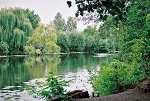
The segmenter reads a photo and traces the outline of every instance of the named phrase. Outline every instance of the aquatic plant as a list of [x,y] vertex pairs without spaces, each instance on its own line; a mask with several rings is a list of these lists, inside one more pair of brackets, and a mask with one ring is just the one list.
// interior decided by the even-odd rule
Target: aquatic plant
[[65,100],[66,98],[66,94],[65,96],[66,92],[66,89],[65,91],[64,87],[69,85],[69,81],[63,80],[60,79],[60,76],[53,76],[55,75],[51,72],[50,71],[48,76],[45,77],[47,78],[45,83],[40,85],[38,85],[34,87],[31,87],[27,90],[31,93],[29,94],[34,96],[32,97],[38,98],[51,99],[55,98],[60,97]]

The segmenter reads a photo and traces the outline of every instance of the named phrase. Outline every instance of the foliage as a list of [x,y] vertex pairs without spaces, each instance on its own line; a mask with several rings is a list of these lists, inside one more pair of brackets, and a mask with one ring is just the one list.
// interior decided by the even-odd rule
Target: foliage
[[[98,15],[99,19],[106,20],[106,19],[109,15],[116,16],[117,16],[116,18],[120,20],[122,20],[124,15],[125,14],[126,14],[127,9],[129,2],[129,1],[131,2],[132,0],[75,0],[76,5],[77,3],[77,9],[78,7],[76,14],[76,16],[80,16],[79,15],[83,16],[85,11],[90,12],[88,13],[92,12],[92,13],[96,10],[97,13],[98,11],[99,17]],[[71,6],[70,4],[72,3],[68,3],[69,6]]]
[[[130,8],[127,10],[129,10],[124,17],[127,19],[121,22],[118,22],[114,28],[117,27],[116,33],[118,37],[118,48],[120,52],[119,53],[117,57],[117,61],[108,65],[108,66],[103,67],[99,74],[99,75],[95,84],[95,90],[100,91],[101,95],[105,95],[122,91],[126,90],[127,88],[132,86],[137,82],[141,81],[146,78],[149,78],[150,70],[149,68],[150,64],[150,59],[149,55],[150,51],[149,30],[149,14],[150,10],[149,8],[150,4],[150,0],[141,1],[143,0],[137,0],[132,2]],[[110,77],[110,71],[112,71],[111,80]],[[109,89],[112,88],[115,87],[115,89]],[[110,24],[110,23],[108,25],[112,26]],[[115,33],[115,32],[116,31],[112,32]],[[116,85],[111,85],[114,84]]]
[[96,10],[93,11],[95,12],[84,12],[84,15],[82,16],[75,17],[79,20],[77,21],[81,21],[83,24],[87,25],[91,25],[95,28],[97,28],[103,24],[103,21],[100,21],[99,16],[99,12],[98,14]]
[[144,64],[146,68],[147,75],[150,76],[150,67],[149,69],[150,65],[150,39],[149,41],[150,37],[150,13],[148,14],[147,14],[146,18],[146,22],[145,26],[147,33],[143,34],[145,35],[145,41],[143,37],[143,40],[145,44],[144,43],[145,48],[144,46],[145,50],[142,51],[144,51],[143,54],[143,55],[144,60],[143,63],[145,60],[146,64],[144,62]]
[[88,28],[84,29],[85,39],[86,37],[85,41],[86,45],[85,47],[85,51],[92,52],[112,52],[116,51],[118,46],[117,42],[116,38],[117,40],[117,34],[113,34],[113,32],[116,32],[116,30],[107,25],[107,27],[105,23],[108,22],[106,23],[110,23],[109,19],[108,21],[105,22],[102,27],[98,30],[95,30],[97,29],[90,27],[86,27]]
[[[101,52],[113,52],[117,50],[118,46],[117,42],[117,38],[115,34],[111,33],[111,31],[115,32],[117,30],[112,30],[109,32],[105,32],[103,27],[101,30],[102,31],[99,31],[96,29],[92,27],[88,26],[89,27],[85,28],[83,32],[79,32],[75,30],[69,32],[57,31],[57,35],[58,39],[57,41],[57,45],[60,46],[61,50],[61,52],[77,51],[84,52],[89,52],[91,53],[98,52],[96,53]],[[102,35],[104,34],[109,34],[106,36]]]
[[55,26],[57,31],[60,31],[69,32],[77,29],[77,23],[76,19],[72,17],[68,17],[67,22],[65,22],[65,21],[62,17],[62,15],[58,12],[55,17],[53,21],[53,23]]
[[[150,13],[148,14],[147,14],[146,18],[146,22],[145,26],[147,31],[149,32],[147,33],[150,33]],[[148,35],[149,35],[150,34],[148,34]]]
[[[150,11],[149,6],[150,6],[150,2],[149,0],[141,1],[143,0],[138,0],[134,2],[133,1],[132,5],[129,10],[126,16],[127,17],[127,21],[123,22],[120,26],[120,30],[123,30],[124,32],[124,34],[120,35],[122,42],[121,40],[121,44],[123,44],[120,48],[122,52],[123,53],[119,55],[121,56],[120,60],[128,61],[129,63],[132,62],[136,61],[140,66],[141,68],[145,68],[145,73],[146,71],[148,75],[149,73],[149,63],[150,59],[149,54],[150,53],[149,46],[150,48],[149,39],[149,35],[150,35],[148,30],[148,15]],[[126,57],[126,56],[130,56],[131,57]],[[136,10],[137,9],[139,10]],[[124,54],[125,53],[127,54]]]
[[[92,53],[97,52],[112,52],[116,51],[118,47],[117,40],[116,40],[117,38],[115,34],[111,34],[117,30],[114,27],[114,26],[111,28],[110,29],[108,28],[109,32],[104,30],[107,27],[110,27],[106,24],[102,29],[98,30],[97,29],[90,26],[86,27],[83,32],[79,32],[76,30],[77,26],[77,23],[75,18],[71,17],[68,18],[67,23],[65,23],[64,19],[63,19],[61,14],[59,13],[57,13],[56,17],[55,15],[55,20],[53,20],[53,22],[56,27],[56,32],[58,37],[57,44],[61,48],[61,52],[68,52],[73,51],[88,52]],[[107,23],[114,22],[109,20],[108,20]],[[106,35],[104,37],[104,34],[108,34]]]
[[94,84],[96,80],[98,75],[98,71],[93,69],[93,67],[89,67],[91,68],[86,68],[88,72],[90,75],[90,79],[88,80],[90,84],[94,85],[92,84]]
[[69,34],[70,44],[70,51],[77,52],[77,51],[82,52],[83,51],[85,46],[84,35],[82,33],[74,32],[76,31],[72,32]]
[[56,30],[59,30],[66,31],[66,26],[65,21],[62,17],[61,13],[58,12],[55,17],[53,21],[54,24],[56,28]]
[[[26,10],[25,9],[17,8],[2,8],[0,12],[0,41],[5,42],[9,45],[9,54],[16,54],[23,53],[24,51],[24,47],[26,43],[28,37],[32,35],[33,29],[33,27],[31,23],[29,15],[26,13],[25,12]],[[33,13],[31,13],[30,16],[34,16],[38,17],[38,15],[36,15]],[[30,13],[29,9],[28,12],[29,13]],[[37,21],[38,24],[38,20],[34,20]],[[34,27],[36,27],[35,25]]]
[[35,29],[38,25],[40,21],[40,19],[39,15],[35,14],[34,11],[28,10],[30,9],[26,9],[24,10],[25,14],[29,20],[31,24],[33,29]]
[[26,53],[29,54],[36,54],[36,50],[34,46],[30,45],[26,45],[25,48]]
[[99,47],[100,49],[98,41],[99,41],[102,39],[96,40],[97,30],[94,28],[90,26],[86,27],[88,28],[85,28],[83,32],[84,32],[85,38],[85,45],[86,43],[85,47],[85,51],[88,52],[92,52],[90,53],[95,52],[99,52]]
[[61,81],[59,76],[53,76],[55,75],[51,72],[50,71],[48,76],[46,76],[47,80],[46,78],[46,83],[43,85],[37,86],[39,87],[34,87],[32,88],[30,93],[34,95],[34,97],[38,97],[42,96],[40,97],[47,99],[52,99],[57,97],[61,97],[65,99],[65,94],[66,90],[62,87],[68,86],[69,81],[62,80]]
[[106,67],[102,67],[99,74],[98,78],[94,83],[94,91],[98,91],[101,96],[108,95],[116,92],[117,86],[115,75],[117,75],[115,73],[115,69],[113,67],[109,65],[109,66]]
[[116,69],[117,73],[117,78],[118,78],[117,82],[119,86],[118,85],[118,89],[119,91],[123,91],[128,88],[123,89],[125,88],[122,87],[125,87],[129,85],[135,84],[137,82],[142,80],[145,76],[144,70],[143,68],[139,68],[139,63],[138,65],[136,61],[134,62],[130,63],[132,64],[127,64],[122,62],[118,62],[114,65]]
[[61,52],[69,52],[70,48],[69,49],[70,43],[69,35],[66,33],[61,31],[57,31],[57,44],[60,48]]
[[105,40],[105,48],[104,46],[105,50],[109,51],[107,52],[112,52],[112,53],[116,51],[118,51],[118,34],[120,34],[116,25],[116,20],[114,20],[114,17],[108,17],[104,24],[99,28],[99,37]]
[[0,55],[7,55],[9,52],[9,48],[8,44],[4,42],[0,42]]
[[102,69],[100,70],[98,78],[94,85],[94,90],[98,91],[102,96],[107,95],[114,93],[120,92],[126,90],[128,88],[133,86],[131,85],[143,79],[145,76],[144,70],[141,68],[140,70],[138,66],[140,64],[136,64],[136,62],[131,62],[133,63],[129,64],[123,62],[115,61],[117,62],[113,62],[107,66],[102,67]]
[[[104,49],[101,49],[104,47],[100,47],[100,44],[103,44],[104,41],[100,39],[98,40],[95,39],[95,36],[87,36],[89,37],[85,37],[85,45],[86,43],[85,47],[85,51],[88,52],[92,53],[97,52],[99,52]],[[100,42],[102,43],[99,43]]]
[[77,29],[77,20],[76,22],[75,18],[71,17],[68,17],[67,24],[66,25],[66,29],[69,33],[69,31],[73,31],[73,30]]
[[29,38],[27,42],[27,45],[25,47],[26,53],[29,54],[46,54],[55,53],[59,53],[60,48],[56,45],[57,39],[55,28],[53,24],[51,23],[47,25],[42,24],[38,24],[40,25],[34,30],[34,34],[30,37]]
[[66,32],[58,31],[57,34],[58,38],[57,43],[60,47],[61,48],[61,52],[71,52],[69,51],[78,52],[83,52],[85,48],[85,39],[84,41],[85,38],[83,33],[81,32],[76,31],[74,30],[75,31]]
[[83,31],[86,36],[94,36],[97,31],[96,29],[90,26],[86,26],[88,27],[83,30]]

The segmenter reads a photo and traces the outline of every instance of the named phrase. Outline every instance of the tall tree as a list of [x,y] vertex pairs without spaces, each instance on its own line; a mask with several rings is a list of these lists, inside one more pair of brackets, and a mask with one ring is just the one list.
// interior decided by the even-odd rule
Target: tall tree
[[53,21],[54,24],[56,28],[56,30],[59,30],[66,31],[66,26],[65,21],[62,17],[61,13],[58,12],[55,17]]
[[77,23],[75,18],[71,17],[69,17],[67,21],[66,27],[67,29],[67,31],[71,31],[77,28]]

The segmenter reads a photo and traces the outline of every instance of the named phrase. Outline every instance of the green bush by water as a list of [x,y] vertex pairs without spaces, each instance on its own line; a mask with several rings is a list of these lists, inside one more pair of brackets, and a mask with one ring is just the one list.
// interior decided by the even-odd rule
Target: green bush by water
[[116,61],[118,62],[113,62],[107,66],[102,67],[99,73],[99,75],[96,82],[94,84],[94,90],[99,92],[101,96],[107,95],[115,93],[121,92],[133,86],[133,84],[143,79],[145,76],[144,70],[138,68],[138,65],[134,63],[130,64],[124,63],[125,62]]
[[0,55],[7,55],[9,52],[9,47],[7,43],[5,42],[0,42]]
[[100,95],[100,96],[112,94],[112,93],[116,92],[116,87],[117,89],[116,85],[115,70],[112,66],[109,65],[108,67],[102,67],[99,73],[99,77],[98,75],[97,80],[94,84],[94,91],[98,91]]

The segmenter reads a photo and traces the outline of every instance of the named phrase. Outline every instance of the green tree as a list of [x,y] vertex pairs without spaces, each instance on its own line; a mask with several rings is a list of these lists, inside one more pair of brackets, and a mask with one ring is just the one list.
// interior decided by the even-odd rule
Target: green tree
[[[137,0],[132,3],[131,6],[128,11],[126,16],[127,20],[122,23],[120,30],[123,30],[124,32],[124,34],[120,35],[122,41],[120,43],[124,45],[118,45],[121,46],[120,49],[122,51],[121,58],[122,56],[121,60],[125,60],[129,63],[131,63],[135,61],[139,64],[141,68],[144,68],[147,75],[149,75],[150,74],[149,71],[150,69],[147,67],[149,67],[149,63],[150,59],[149,54],[150,51],[149,50],[150,45],[149,40],[149,31],[147,29],[149,28],[148,23],[148,15],[150,11],[149,5],[150,7],[150,1],[148,0],[143,1],[141,0]],[[125,53],[127,54],[122,54]]]
[[143,64],[146,70],[145,71],[147,72],[147,76],[149,76],[150,78],[150,39],[149,41],[150,37],[150,13],[148,14],[147,14],[146,18],[146,22],[145,26],[147,33],[144,34],[145,38],[144,42],[145,44],[144,43],[145,48],[144,46],[145,50],[142,51],[144,51],[143,54],[144,52],[143,56],[144,60],[143,63],[145,60],[146,64]]
[[[76,16],[80,16],[79,15],[83,16],[85,14],[85,10],[86,11],[90,13],[91,12],[93,13],[96,9],[96,11],[99,15],[99,18],[102,20],[106,20],[107,17],[111,15],[114,16],[116,16],[117,19],[122,20],[124,15],[125,15],[126,12],[129,4],[131,2],[135,0],[75,0],[76,5],[77,3],[77,9],[78,7],[76,14]],[[71,0],[70,2],[67,2],[70,8],[71,4]]]
[[39,15],[34,13],[35,12],[28,9],[24,9],[25,14],[30,21],[31,25],[32,23],[32,28],[35,29],[38,25],[40,21],[40,19]]
[[69,50],[70,42],[69,35],[66,33],[62,31],[57,31],[57,45],[60,46],[61,52],[69,52],[70,48]]
[[69,31],[76,30],[77,28],[77,23],[75,19],[76,18],[70,17],[69,17],[67,21],[66,27],[68,32]]
[[9,53],[9,49],[8,51],[9,47],[8,44],[4,42],[0,42],[0,55],[7,55]]
[[66,26],[65,21],[62,17],[61,13],[58,12],[55,17],[53,21],[54,24],[56,28],[56,30],[59,30],[66,31]]
[[113,51],[117,50],[118,45],[117,44],[117,34],[113,33],[116,32],[116,29],[112,27],[110,27],[108,23],[110,23],[110,21],[106,21],[100,29],[98,31],[97,29],[90,26],[88,26],[88,27],[84,29],[85,39],[86,46],[85,47],[85,51],[92,52],[115,52]]
[[7,43],[9,46],[9,54],[16,54],[23,53],[24,51],[24,47],[26,43],[27,39],[27,37],[31,36],[32,34],[33,29],[31,24],[29,20],[26,16],[23,9],[19,8],[2,8],[0,12],[0,41]]
[[76,52],[80,52],[84,51],[85,47],[85,38],[83,34],[84,33],[81,33],[76,31],[72,31],[68,34],[69,36],[70,44],[69,49],[70,47],[70,51]]
[[[149,28],[149,23],[150,1],[148,0],[110,0],[99,0],[101,1],[93,0],[75,0],[76,3],[78,8],[76,15],[76,16],[80,15],[83,16],[85,11],[94,13],[95,10],[99,15],[99,19],[105,21],[100,30],[100,34],[101,32],[103,36],[103,39],[107,39],[108,41],[107,42],[112,44],[107,44],[110,48],[115,45],[115,42],[119,41],[118,44],[119,53],[117,57],[117,61],[116,61],[105,67],[100,71],[97,82],[95,87],[100,93],[102,89],[103,91],[107,91],[107,94],[116,93],[116,92],[125,90],[136,82],[143,80],[145,78],[149,78],[150,72],[150,56],[149,52],[150,53]],[[109,17],[113,17],[110,20]],[[116,89],[111,89],[114,87]],[[69,5],[71,4],[67,2]],[[107,83],[104,82],[106,81]]]
[[85,28],[83,32],[84,32],[85,35],[90,36],[94,36],[95,34],[96,32],[97,34],[97,30],[94,28],[90,26],[87,26],[87,28]]
[[88,52],[93,52],[91,53],[96,52],[98,52],[100,50],[96,48],[100,46],[99,45],[96,40],[95,38],[97,37],[95,37],[97,33],[97,30],[94,28],[90,26],[86,27],[88,28],[85,28],[83,32],[85,36],[85,45],[86,43],[85,47],[85,51]]
[[101,27],[100,25],[99,32],[98,36],[100,36],[97,38],[101,38],[105,40],[105,50],[107,50],[109,52],[113,52],[118,51],[118,34],[120,34],[118,30],[120,29],[118,27],[117,29],[116,19],[115,21],[114,17],[108,17],[107,19]]
[[60,49],[56,44],[57,40],[56,32],[55,27],[52,23],[46,25],[42,24],[39,24],[37,28],[35,29],[34,34],[30,37],[29,38],[25,47],[26,53],[31,54],[46,54],[55,53],[59,53]]
[[[114,62],[116,63],[112,63],[104,68],[107,70],[110,67],[115,70],[114,74],[115,72],[114,78],[116,78],[116,80],[115,81],[111,80],[109,81],[112,83],[118,82],[116,84],[117,86],[114,92],[123,91],[135,83],[141,81],[146,78],[149,78],[150,76],[150,59],[149,55],[150,51],[150,46],[149,35],[150,37],[149,30],[149,23],[150,1],[148,0],[142,1],[144,0],[135,0],[137,1],[132,1],[132,2],[125,16],[126,20],[117,23],[117,29],[118,29],[116,34],[119,33],[118,36],[119,51],[120,51],[117,57],[117,61]],[[100,71],[97,83],[96,82],[95,89],[97,89],[100,93],[101,91],[100,90],[105,88],[106,91],[107,87],[106,84],[102,84],[102,82],[106,80],[107,79],[106,77],[102,77],[102,74],[106,71]],[[102,85],[97,84],[101,82],[101,84]]]

